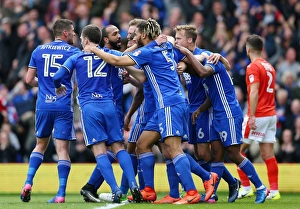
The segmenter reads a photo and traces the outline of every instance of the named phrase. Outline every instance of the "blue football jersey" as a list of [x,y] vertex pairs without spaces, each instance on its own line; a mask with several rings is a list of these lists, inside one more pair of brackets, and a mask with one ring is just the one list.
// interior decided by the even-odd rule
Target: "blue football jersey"
[[[133,59],[136,64],[142,67],[151,86],[152,92],[154,96],[156,103],[156,109],[164,108],[165,107],[180,103],[185,102],[185,94],[182,90],[181,84],[179,80],[176,68],[177,67],[177,63],[174,58],[174,51],[173,46],[169,41],[159,46],[149,46],[147,45],[127,54],[129,56]],[[181,53],[177,56],[185,57]]]
[[[111,80],[111,75],[113,70],[118,70],[115,67],[107,63],[93,53],[81,52],[71,57],[61,66],[68,70],[71,75],[76,68],[76,77],[78,85],[79,92],[78,93],[78,98],[80,106],[82,106],[90,102],[95,102],[109,100],[113,100],[113,94]],[[117,51],[105,49],[106,53],[116,54]]]
[[148,81],[144,81],[146,82],[143,82],[143,90],[145,103],[144,106],[144,112],[152,112],[156,110],[156,108],[154,96],[152,92],[152,89],[150,83]]
[[[113,91],[113,97],[117,108],[122,109],[123,97],[123,76],[124,68],[118,67],[114,67],[116,68],[112,70],[111,82]],[[113,54],[120,56],[122,55],[122,52],[121,52],[114,50],[110,50],[113,51]],[[105,47],[103,47],[103,50],[108,51],[109,49]]]
[[[186,88],[188,90],[189,110],[190,112],[194,112],[201,104],[203,104],[206,98],[205,90],[202,84],[202,78],[196,75],[192,75],[188,73],[183,73],[183,76],[185,80]],[[199,55],[205,50],[199,49],[201,48],[196,47],[193,53],[195,55]]]
[[[238,116],[243,115],[241,108],[236,97],[234,86],[231,78],[224,65],[220,61],[215,65],[211,63],[204,59],[204,65],[207,65],[213,68],[214,72],[212,75],[205,78],[203,78],[203,85],[207,94],[211,101],[213,109],[213,114],[214,118],[219,119],[226,118],[230,118]],[[209,55],[211,52],[206,51]]]
[[62,64],[71,56],[81,51],[77,48],[72,46],[63,41],[57,40],[50,43],[38,46],[32,53],[28,68],[35,68],[37,72],[38,82],[38,94],[36,104],[36,109],[41,110],[62,111],[64,110],[73,111],[72,102],[72,85],[71,80],[72,74],[71,74],[64,78],[62,82],[65,84],[68,90],[65,97],[56,97],[55,89],[52,78],[59,69]]

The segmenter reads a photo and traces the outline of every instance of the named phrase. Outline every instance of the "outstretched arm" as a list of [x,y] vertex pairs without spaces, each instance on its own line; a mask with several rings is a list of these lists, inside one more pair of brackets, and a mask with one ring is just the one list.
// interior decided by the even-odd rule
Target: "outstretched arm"
[[94,45],[86,45],[84,49],[84,51],[92,52],[93,53],[102,59],[106,62],[112,65],[117,66],[122,66],[122,67],[126,66],[130,66],[131,67],[126,67],[126,70],[134,77],[142,82],[146,81],[146,77],[143,71],[137,69],[131,66],[135,65],[135,63],[130,57],[126,55],[122,56],[116,56],[112,54],[107,53],[100,49]]
[[207,77],[213,74],[214,72],[214,71],[211,67],[207,66],[203,66],[196,58],[187,48],[177,45],[176,44],[176,49],[177,47],[180,51],[182,53],[187,56],[186,57],[184,60],[186,62],[191,65],[197,74],[201,77]]
[[95,54],[106,62],[112,65],[117,66],[131,66],[135,65],[135,62],[128,56],[116,56],[112,54],[107,53],[97,47],[98,46],[92,45],[87,45],[84,47],[84,51],[86,51],[91,52]]

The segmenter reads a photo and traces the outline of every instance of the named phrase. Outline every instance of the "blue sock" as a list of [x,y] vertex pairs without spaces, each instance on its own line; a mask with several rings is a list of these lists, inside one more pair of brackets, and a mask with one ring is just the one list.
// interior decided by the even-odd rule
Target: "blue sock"
[[[104,181],[104,179],[100,171],[97,167],[97,164],[91,176],[89,181],[87,182],[90,184],[94,185],[94,189],[97,190],[98,190]],[[108,150],[107,152],[107,156],[110,162],[112,163],[116,161],[116,157],[114,153],[112,151]]]
[[213,172],[217,174],[219,178],[218,179],[215,185],[215,191],[214,189],[215,193],[216,193],[218,186],[220,182],[222,175],[223,177],[224,166],[225,168],[224,163],[225,162],[212,162],[211,165],[211,172]]
[[174,198],[179,198],[179,178],[176,172],[175,167],[172,161],[170,160],[166,160],[167,175],[169,184],[170,192],[170,196]]
[[178,155],[172,159],[172,161],[175,167],[176,172],[178,175],[183,185],[187,192],[190,190],[196,190],[196,188],[192,178],[191,170],[189,161],[186,154],[180,154]]
[[138,159],[137,169],[137,173],[139,182],[140,190],[143,190],[145,187],[145,183],[143,178],[143,174],[141,169],[140,166],[140,159]]
[[140,159],[140,169],[142,173],[145,184],[145,186],[147,186],[153,188],[154,188],[154,172],[155,158],[153,153],[151,152],[147,152],[139,155]]
[[[121,190],[123,194],[127,194],[129,187],[128,180],[124,172],[123,172],[121,181],[120,190]],[[137,156],[133,154],[130,154],[131,161],[132,163],[135,176],[136,176],[137,170]]]
[[201,181],[209,180],[210,178],[210,172],[207,171],[202,168],[189,154],[186,154],[186,155],[188,159],[190,164],[191,172],[195,174],[201,178],[203,180]]
[[112,163],[116,162],[117,158],[115,154],[110,150],[107,150],[107,156],[110,162]]
[[103,183],[104,179],[98,167],[96,166],[98,165],[96,165],[87,183],[93,185],[95,190],[98,190],[102,183]]
[[66,193],[66,190],[67,182],[71,167],[71,162],[67,160],[59,160],[58,163],[57,170],[58,168],[59,184],[59,189],[56,196],[65,197]]
[[133,167],[135,175],[137,174],[137,166],[138,162],[137,155],[133,154],[130,154],[130,156]]
[[113,193],[114,192],[118,189],[117,183],[113,172],[113,171],[111,163],[108,158],[106,154],[100,154],[96,156],[97,166],[101,172],[102,175],[107,183],[110,187]]
[[211,164],[210,163],[203,160],[198,160],[198,164],[204,169],[209,172],[210,172],[211,166]]
[[236,183],[236,179],[234,178],[226,167],[225,165],[223,169],[223,174],[222,178],[229,184],[227,185],[234,185]]
[[247,175],[247,176],[249,179],[255,186],[257,188],[261,187],[263,184],[260,179],[252,163],[246,158],[237,166]]
[[133,186],[137,186],[137,181],[136,183],[135,174],[132,165],[130,157],[127,151],[125,150],[120,150],[116,155],[120,165],[123,170],[123,172],[128,180],[129,187],[132,188]]
[[43,161],[43,154],[38,152],[32,152],[30,156],[29,163],[28,171],[27,176],[27,180],[26,178],[25,184],[28,184],[33,185],[33,179],[36,173],[36,172],[40,166]]

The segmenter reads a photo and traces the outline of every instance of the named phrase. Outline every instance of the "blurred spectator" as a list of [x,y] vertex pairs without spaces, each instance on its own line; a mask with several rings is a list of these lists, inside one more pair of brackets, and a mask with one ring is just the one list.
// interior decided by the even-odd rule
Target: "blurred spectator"
[[276,28],[276,23],[272,22],[269,22],[266,28],[265,43],[265,48],[264,48],[267,55],[267,58],[270,64],[274,66],[275,66],[279,59],[282,53],[282,50],[280,44],[280,39],[277,35],[276,32],[277,26]]
[[14,147],[17,152],[20,151],[21,146],[20,145],[17,135],[13,132],[12,132],[11,128],[11,124],[9,123],[3,123],[1,127],[1,131],[3,131],[7,133],[8,133],[10,144]]
[[276,156],[278,163],[289,163],[296,162],[298,161],[297,156],[296,149],[293,143],[293,139],[292,130],[288,129],[283,130],[282,139],[283,142],[280,147],[279,151]]
[[276,80],[277,82],[281,82],[281,79],[285,71],[289,71],[293,73],[296,78],[299,74],[300,76],[300,61],[299,63],[296,59],[296,52],[295,48],[291,47],[289,47],[287,51],[283,60],[279,62],[277,67],[276,70]]
[[216,26],[215,31],[212,37],[212,39],[211,41],[214,46],[214,48],[217,52],[221,52],[226,44],[229,40],[229,36],[227,32],[227,28],[226,24],[222,21],[220,21],[216,23]]
[[84,137],[83,133],[81,129],[76,129],[76,141],[70,143],[70,154],[71,162],[76,163],[96,163],[95,158],[93,153],[92,150],[85,146]]
[[7,79],[7,84],[9,88],[10,89],[11,89],[16,85],[18,81],[26,76],[27,69],[27,65],[30,59],[31,54],[35,48],[36,48],[37,44],[35,41],[35,34],[32,32],[26,36],[26,38],[21,44],[18,48],[17,52],[16,57],[13,61],[13,65]]
[[8,163],[17,162],[17,152],[15,148],[11,144],[9,139],[9,135],[8,132],[1,130],[0,133],[0,162],[3,163]]
[[35,143],[35,127],[34,122],[35,102],[36,98],[37,88],[31,88],[25,84],[23,80],[20,80],[12,90],[9,96],[9,100],[13,103],[16,109],[18,116],[19,120],[17,126],[17,135],[20,141],[21,146],[22,150],[21,149],[23,155],[27,155],[31,153],[32,144]]
[[290,110],[286,115],[285,127],[289,128],[293,130],[294,130],[294,125],[296,118],[298,118],[300,115],[300,99],[294,99],[291,101]]
[[239,86],[235,86],[235,91],[237,99],[242,110],[244,114],[244,116],[247,112],[247,106],[244,94],[242,91],[242,90]]
[[8,118],[7,107],[8,102],[7,100],[8,90],[5,85],[1,85],[0,88],[0,125],[1,127],[4,122],[8,122]]
[[168,33],[168,34],[172,35],[173,31],[173,28],[177,25],[184,24],[183,16],[180,7],[174,7],[171,12],[169,17],[168,17],[164,26],[163,29],[165,32],[167,29]]
[[75,32],[78,36],[79,39],[79,34],[81,34],[82,29],[87,25],[90,23],[90,16],[89,9],[87,4],[80,4],[75,8],[76,18],[74,21],[74,28]]
[[76,11],[75,9],[77,4],[77,0],[67,0],[69,1],[63,0],[45,0],[47,1],[43,3],[47,5],[47,11],[45,16],[45,20],[46,22],[50,22],[57,16],[62,16],[62,17],[70,19],[74,21],[76,17]]
[[295,119],[294,124],[294,134],[293,132],[294,137],[294,141],[298,150],[300,150],[300,116],[299,116]]
[[283,74],[280,81],[282,81],[279,84],[281,88],[283,88],[287,90],[288,92],[288,101],[290,102],[292,98],[292,93],[296,87],[296,78],[295,74],[291,71],[287,69],[286,70]]
[[45,26],[40,26],[37,30],[37,36],[38,42],[39,44],[43,44],[51,42],[53,39],[52,34],[49,29]]
[[140,17],[145,19],[152,18],[156,20],[160,25],[163,25],[163,23],[165,16],[166,12],[164,2],[161,0],[136,0],[132,2],[131,13],[136,17]]
[[209,7],[209,2],[204,0],[178,0],[179,4],[182,9],[183,14],[186,16],[186,22],[191,22],[195,13],[198,12],[208,12],[207,10]]
[[281,138],[282,131],[286,128],[286,124],[285,126],[286,120],[286,115],[289,114],[290,108],[290,104],[288,101],[288,91],[285,89],[284,89],[281,88],[276,91],[276,108],[275,108],[277,119],[277,131],[276,136],[277,138]]
[[15,32],[12,28],[11,20],[9,17],[5,17],[1,20],[0,35],[0,80],[3,84],[6,80],[12,65],[12,59],[13,61],[15,51],[13,49],[13,45],[14,37],[16,37],[17,36]]
[[275,22],[281,24],[285,21],[284,18],[281,13],[274,4],[270,1],[265,1],[265,3],[263,5],[262,20],[263,26],[267,26],[270,22],[271,23]]

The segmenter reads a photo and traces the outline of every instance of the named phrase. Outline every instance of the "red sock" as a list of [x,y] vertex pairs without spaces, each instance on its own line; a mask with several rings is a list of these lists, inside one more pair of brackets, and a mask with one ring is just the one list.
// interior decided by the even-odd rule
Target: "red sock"
[[[237,166],[237,171],[240,179],[241,181],[242,186],[246,187],[249,186],[250,186],[250,182],[246,174],[238,167]],[[240,153],[244,156],[246,156],[244,152]]]
[[265,161],[267,168],[267,173],[270,186],[270,190],[278,190],[278,166],[277,161],[275,157],[273,157],[266,160]]

